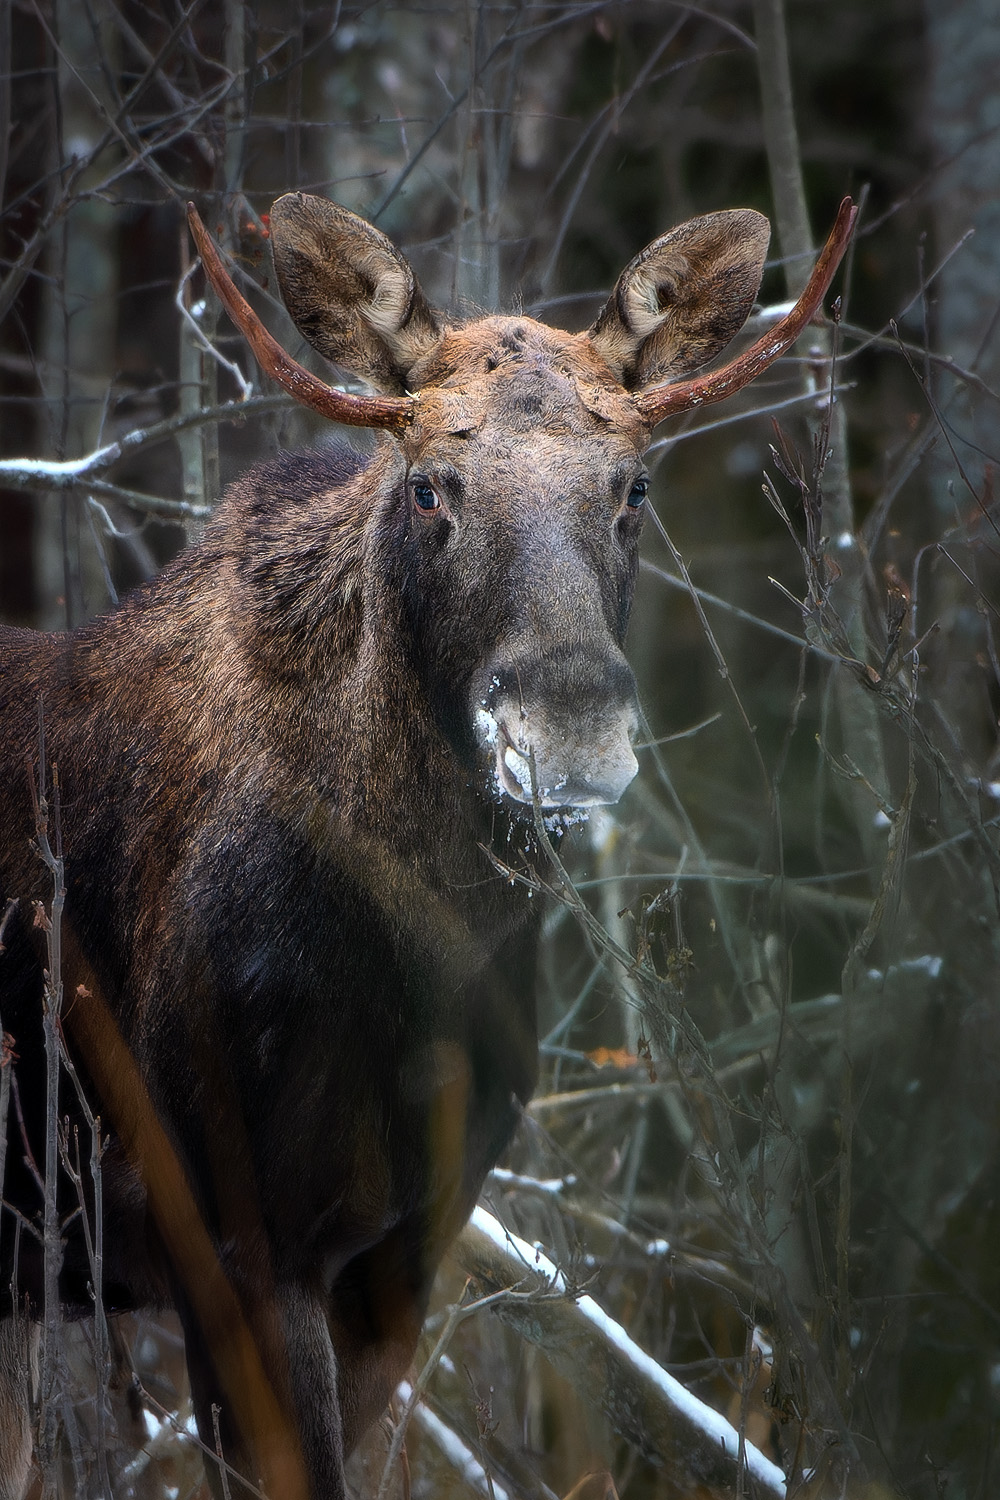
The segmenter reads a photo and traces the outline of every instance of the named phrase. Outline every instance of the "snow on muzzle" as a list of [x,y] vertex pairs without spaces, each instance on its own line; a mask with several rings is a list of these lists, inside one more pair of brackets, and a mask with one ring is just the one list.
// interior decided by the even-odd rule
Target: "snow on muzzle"
[[501,679],[494,675],[491,691],[481,699],[475,715],[476,729],[481,748],[490,757],[497,788],[518,803],[532,803],[532,777],[541,806],[549,809],[603,805],[617,802],[639,769],[631,744],[639,721],[631,673],[622,661],[623,670],[613,674],[624,691],[608,701],[607,682],[601,681],[602,692],[562,693],[554,700],[535,702],[529,696],[500,691]]

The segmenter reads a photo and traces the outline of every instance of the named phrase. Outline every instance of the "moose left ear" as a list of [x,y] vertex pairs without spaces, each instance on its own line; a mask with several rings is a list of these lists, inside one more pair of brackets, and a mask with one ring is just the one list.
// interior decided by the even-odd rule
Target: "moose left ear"
[[726,346],[746,321],[759,288],[770,235],[768,220],[754,210],[722,211],[690,220],[654,241],[624,269],[610,298],[589,333],[590,342],[625,388],[631,390],[683,376],[705,364]]

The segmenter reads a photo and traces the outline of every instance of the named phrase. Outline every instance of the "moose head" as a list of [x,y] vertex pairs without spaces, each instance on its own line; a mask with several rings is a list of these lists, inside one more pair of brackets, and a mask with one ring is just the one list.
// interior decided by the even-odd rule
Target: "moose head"
[[337,422],[384,429],[395,438],[395,474],[409,501],[388,548],[385,569],[399,578],[416,666],[440,726],[464,761],[488,766],[493,790],[512,805],[560,808],[615,802],[635,774],[636,688],[622,652],[631,603],[648,478],[641,458],[656,424],[669,415],[721,399],[750,381],[792,344],[812,317],[843,253],[856,213],[847,199],[800,303],[749,350],[721,370],[686,380],[724,348],[743,325],[757,295],[769,238],[768,220],[749,209],[710,213],[662,235],[631,261],[590,330],[573,336],[519,315],[450,323],[432,310],[408,262],[377,228],[329,200],[294,192],[278,200],[270,217],[276,272],[286,307],[303,335],[324,358],[360,377],[378,394],[356,395],[327,386],[290,358],[270,336],[236,289],[192,205],[188,218],[207,273],[264,368],[298,400]]

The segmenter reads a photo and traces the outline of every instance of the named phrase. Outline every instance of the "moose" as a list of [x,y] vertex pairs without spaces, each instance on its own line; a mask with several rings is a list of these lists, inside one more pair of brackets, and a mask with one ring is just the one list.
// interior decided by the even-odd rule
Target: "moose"
[[[232,485],[200,540],[108,614],[67,635],[0,631],[0,1016],[11,1075],[0,1225],[0,1496],[20,1497],[30,1478],[29,1374],[48,1293],[69,1317],[94,1314],[95,1273],[86,1224],[95,1204],[59,1164],[56,1192],[61,1261],[47,1261],[42,1208],[47,1116],[56,1108],[64,1142],[99,1116],[103,1260],[99,1293],[108,1312],[170,1303],[181,1317],[199,1434],[229,1465],[228,1492],[245,1500],[256,1485],[274,1500],[334,1500],[345,1495],[343,1463],[412,1360],[435,1270],[512,1134],[537,1075],[533,982],[540,905],[510,872],[532,859],[537,823],[618,800],[636,772],[637,691],[624,652],[648,479],[642,455],[663,418],[736,392],[790,346],[814,316],[849,239],[855,211],[847,199],[802,299],[784,319],[729,365],[694,377],[744,325],[759,288],[770,229],[751,209],[709,213],[660,236],[628,265],[590,330],[568,335],[520,314],[451,322],[431,308],[408,262],[379,230],[333,202],[294,192],[276,202],[269,221],[277,278],[291,319],[320,355],[368,384],[362,395],[320,381],[280,348],[241,296],[192,206],[188,217],[207,275],[267,374],[333,422],[382,431],[369,457],[342,445],[277,457]],[[59,981],[64,999],[56,1030],[67,1057],[53,1095],[43,1020]],[[59,841],[61,973],[52,974],[53,876],[39,850]],[[207,1463],[214,1493],[224,1494],[221,1466]]]

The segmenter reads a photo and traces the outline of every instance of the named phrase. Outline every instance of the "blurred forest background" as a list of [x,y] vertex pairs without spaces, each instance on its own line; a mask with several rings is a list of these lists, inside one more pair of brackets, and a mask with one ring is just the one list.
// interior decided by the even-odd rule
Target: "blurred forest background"
[[[265,214],[290,187],[327,194],[372,219],[402,246],[437,304],[469,309],[518,306],[559,326],[585,328],[624,264],[656,234],[694,213],[749,204],[777,226],[753,335],[800,284],[845,192],[862,204],[857,235],[838,282],[840,313],[740,397],[659,429],[631,649],[648,718],[639,779],[617,809],[563,845],[575,886],[550,902],[542,980],[543,1085],[486,1200],[504,1223],[544,1251],[651,1355],[786,1472],[789,1495],[986,1499],[1000,1492],[1000,1109],[998,524],[993,472],[1000,442],[1000,24],[984,0],[761,0],[312,4],[305,0],[0,0],[0,615],[9,622],[61,629],[100,611],[197,532],[221,487],[260,455],[323,437],[318,424],[264,381],[201,280],[183,218],[190,197],[232,258],[242,288],[288,348],[305,357],[274,296]],[[590,1470],[608,1470],[628,1500],[781,1493],[739,1463],[728,1485],[706,1475],[703,1453],[558,1321],[569,1300],[501,1291],[469,1239],[443,1278],[416,1409],[384,1494],[563,1496]],[[88,1329],[67,1330],[60,1404],[62,1493],[102,1493],[93,1447],[95,1392],[117,1403],[116,1494],[187,1497],[203,1482],[170,1318],[119,1323],[109,1390],[88,1369]],[[358,1461],[357,1483],[379,1488],[379,1454]]]

